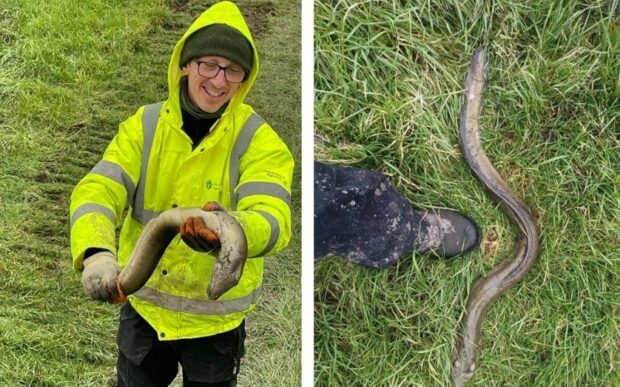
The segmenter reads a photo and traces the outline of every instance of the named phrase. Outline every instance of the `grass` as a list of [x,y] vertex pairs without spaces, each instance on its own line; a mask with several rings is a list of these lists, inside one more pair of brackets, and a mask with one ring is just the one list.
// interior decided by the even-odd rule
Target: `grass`
[[[116,352],[115,337],[119,307],[87,300],[81,290],[78,278],[72,273],[69,246],[68,204],[71,190],[98,160],[120,123],[141,105],[165,99],[167,95],[166,74],[169,56],[177,39],[207,5],[204,1],[82,2],[77,6],[69,1],[6,0],[0,8],[0,195],[0,301],[3,307],[0,313],[0,385],[30,385],[99,386],[114,383]],[[300,188],[296,183],[293,192],[294,214],[294,237],[288,249],[278,256],[266,259],[265,292],[260,303],[247,320],[248,339],[240,376],[240,385],[297,385],[300,377],[300,260],[299,228]],[[288,2],[247,1],[238,2],[247,17],[262,56],[263,71],[248,99],[282,136],[296,156],[300,154],[300,37],[299,6]],[[297,166],[294,180],[299,182],[299,170]]]
[[326,141],[314,147],[317,160],[379,170],[416,206],[454,207],[472,216],[483,228],[482,248],[467,256],[448,261],[412,254],[388,269],[373,272],[331,256],[315,263],[315,382],[321,386],[450,386],[450,360],[456,337],[456,327],[472,282],[511,255],[516,233],[499,207],[488,196],[463,161],[458,142],[458,121],[464,80],[471,56],[478,46],[487,47],[491,61],[481,120],[483,145],[501,175],[531,209],[541,231],[542,248],[539,260],[525,279],[496,301],[483,323],[482,357],[471,384],[519,386],[620,386],[620,262],[618,230],[620,223],[620,25],[618,1],[459,2],[315,1],[315,131]]

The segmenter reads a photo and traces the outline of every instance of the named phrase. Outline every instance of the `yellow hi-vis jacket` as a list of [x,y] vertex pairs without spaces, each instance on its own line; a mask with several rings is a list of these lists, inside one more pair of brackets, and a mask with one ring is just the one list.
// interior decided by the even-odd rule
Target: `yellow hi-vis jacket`
[[[168,70],[169,97],[165,102],[141,107],[135,114],[120,125],[119,131],[106,150],[102,159],[76,186],[71,196],[71,248],[74,270],[80,274],[85,251],[90,248],[102,248],[116,253],[121,267],[126,264],[146,223],[160,213],[173,207],[200,207],[208,201],[217,201],[241,224],[248,242],[248,258],[240,282],[216,301],[208,300],[206,293],[216,255],[193,251],[177,236],[168,247],[153,274],[145,286],[129,298],[132,305],[156,331],[160,340],[171,340],[208,336],[234,329],[254,306],[261,291],[263,272],[263,256],[277,253],[287,246],[291,236],[291,185],[294,163],[291,152],[270,126],[250,106],[243,103],[259,72],[259,58],[249,29],[237,7],[229,2],[220,2],[207,9],[191,26],[175,46]],[[179,94],[182,73],[179,64],[180,53],[187,37],[197,30],[213,23],[224,23],[240,31],[252,44],[254,51],[253,67],[247,80],[241,84],[225,111],[207,136],[192,151],[192,140],[183,130]],[[115,230],[127,208],[127,212],[120,232],[118,253],[115,244]]]

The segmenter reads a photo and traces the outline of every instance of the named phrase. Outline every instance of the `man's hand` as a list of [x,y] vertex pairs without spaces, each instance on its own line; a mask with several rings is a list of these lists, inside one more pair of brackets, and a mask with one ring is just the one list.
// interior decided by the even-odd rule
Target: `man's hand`
[[119,297],[116,282],[116,278],[119,272],[119,267],[115,257],[110,251],[101,251],[84,260],[84,269],[82,274],[81,281],[85,294],[96,300],[111,302]]
[[[198,217],[189,217],[180,227],[181,238],[188,246],[197,251],[204,252],[210,252],[220,248],[220,241],[218,237],[211,229],[207,228],[202,218]],[[218,202],[208,202],[201,208],[205,211],[225,211]]]

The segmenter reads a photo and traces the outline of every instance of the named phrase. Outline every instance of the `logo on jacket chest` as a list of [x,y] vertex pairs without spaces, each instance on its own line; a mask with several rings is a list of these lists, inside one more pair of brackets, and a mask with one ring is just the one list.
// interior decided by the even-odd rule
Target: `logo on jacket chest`
[[205,185],[208,190],[213,190],[220,191],[221,189],[221,185],[218,183],[210,179],[206,181]]

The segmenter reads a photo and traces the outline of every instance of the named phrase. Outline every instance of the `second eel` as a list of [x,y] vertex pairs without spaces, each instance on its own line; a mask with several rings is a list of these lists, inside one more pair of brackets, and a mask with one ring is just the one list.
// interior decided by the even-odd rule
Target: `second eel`
[[538,257],[539,245],[539,235],[533,218],[525,205],[509,188],[490,162],[482,147],[480,137],[479,119],[482,103],[482,95],[485,85],[487,62],[484,48],[479,48],[474,55],[465,82],[465,100],[461,110],[459,131],[462,151],[467,163],[513,223],[518,227],[519,238],[511,257],[492,269],[487,276],[478,280],[471,289],[463,316],[460,321],[459,339],[453,359],[453,379],[456,386],[463,386],[473,375],[477,366],[479,357],[479,344],[481,336],[481,326],[487,311],[496,298],[521,280],[529,271]]

